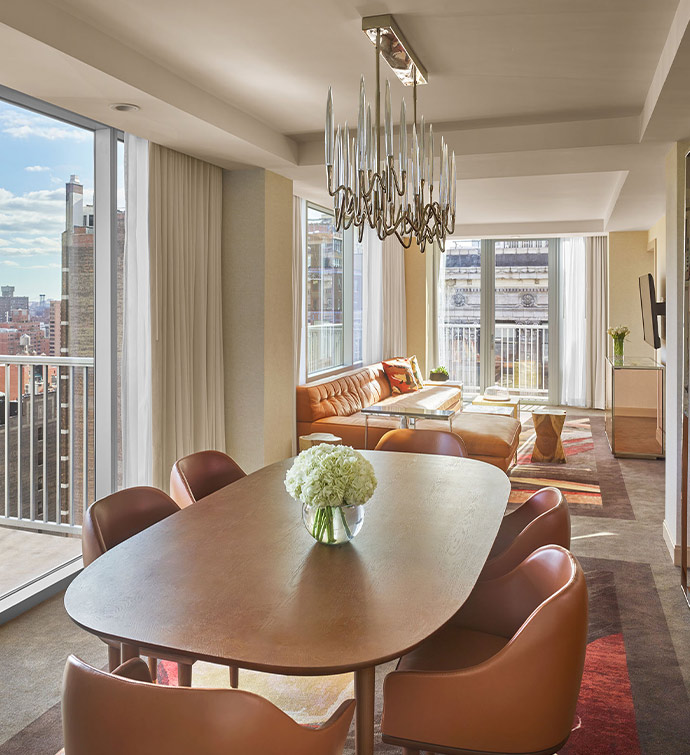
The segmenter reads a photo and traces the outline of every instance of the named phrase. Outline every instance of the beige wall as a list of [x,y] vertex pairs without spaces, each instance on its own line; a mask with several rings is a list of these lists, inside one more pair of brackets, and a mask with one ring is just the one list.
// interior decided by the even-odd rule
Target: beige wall
[[423,377],[428,379],[428,371],[426,363],[426,257],[420,253],[415,243],[405,253],[406,320],[407,334],[407,352],[408,356],[416,354]]
[[294,403],[293,372],[292,288],[292,182],[262,169],[223,172],[223,214],[222,259],[224,337],[226,442],[228,451],[247,472],[291,455],[291,445],[294,432],[292,408]]
[[[627,325],[631,332],[625,343],[625,356],[654,356],[654,349],[644,342],[642,324],[638,280],[641,275],[654,272],[653,256],[648,251],[648,233],[644,231],[611,232],[608,237],[609,281],[608,305],[609,309],[609,326]],[[612,353],[612,341],[608,337],[608,354]]]

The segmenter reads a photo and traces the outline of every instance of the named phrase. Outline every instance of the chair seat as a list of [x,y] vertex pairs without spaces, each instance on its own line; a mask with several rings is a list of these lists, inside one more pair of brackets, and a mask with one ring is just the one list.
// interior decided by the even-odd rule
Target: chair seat
[[478,665],[498,653],[510,641],[505,637],[448,624],[415,649],[401,658],[397,668],[401,671],[422,670],[433,671],[456,670]]

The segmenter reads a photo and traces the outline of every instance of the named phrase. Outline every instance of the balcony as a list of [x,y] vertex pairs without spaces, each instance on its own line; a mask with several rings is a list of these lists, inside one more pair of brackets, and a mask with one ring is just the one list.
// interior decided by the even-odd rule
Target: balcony
[[57,358],[41,356],[0,356],[0,417],[0,457],[4,462],[4,471],[0,476],[0,599],[81,555],[79,538],[85,507],[93,497],[93,360],[86,358]]
[[[513,395],[529,397],[548,397],[548,324],[496,324],[495,329],[495,382],[507,388]],[[443,323],[440,327],[439,340],[439,353],[440,363],[447,366],[451,379],[463,381],[465,395],[480,393],[480,325]]]

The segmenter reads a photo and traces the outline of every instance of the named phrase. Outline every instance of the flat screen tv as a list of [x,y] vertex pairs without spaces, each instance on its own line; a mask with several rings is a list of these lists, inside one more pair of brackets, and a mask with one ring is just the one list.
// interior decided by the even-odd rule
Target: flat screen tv
[[659,349],[661,345],[658,322],[658,317],[666,314],[666,302],[657,302],[656,297],[654,280],[652,275],[648,273],[639,277],[639,288],[641,305],[644,340],[655,349]]

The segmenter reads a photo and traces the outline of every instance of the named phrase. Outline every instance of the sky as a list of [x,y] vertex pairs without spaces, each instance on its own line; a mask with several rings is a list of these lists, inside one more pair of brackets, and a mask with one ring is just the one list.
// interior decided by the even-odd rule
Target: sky
[[[0,101],[0,285],[15,285],[15,296],[28,295],[30,300],[37,300],[42,293],[49,299],[59,299],[61,294],[61,235],[65,228],[65,185],[75,173],[84,186],[84,203],[93,202],[93,162],[94,138],[92,132]],[[117,186],[123,186],[120,174]]]

